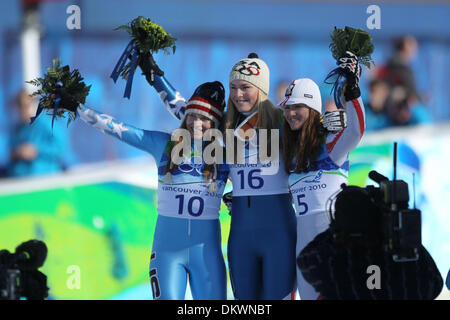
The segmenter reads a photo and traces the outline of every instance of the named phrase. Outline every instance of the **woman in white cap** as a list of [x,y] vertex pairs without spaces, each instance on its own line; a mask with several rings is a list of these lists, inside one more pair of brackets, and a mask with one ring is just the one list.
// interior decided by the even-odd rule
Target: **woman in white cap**
[[[322,102],[319,88],[313,80],[305,78],[292,81],[286,90],[285,99],[279,104],[284,110],[285,123],[283,127],[282,150],[286,170],[289,174],[289,186],[294,202],[297,220],[297,255],[318,234],[328,228],[330,222],[326,210],[326,202],[331,195],[340,190],[341,183],[347,183],[349,166],[348,155],[358,144],[361,139],[365,129],[365,112],[358,85],[360,70],[356,56],[350,54],[340,59],[339,67],[343,69],[347,77],[347,84],[342,98],[347,118],[347,127],[335,132],[330,132],[324,129],[321,123]],[[317,299],[319,295],[310,284],[305,281],[301,273],[297,267],[297,282],[300,298],[306,300]]]
[[89,125],[124,142],[151,154],[156,161],[158,172],[158,214],[153,241],[150,265],[150,282],[154,299],[173,300],[180,300],[184,299],[188,279],[193,298],[204,300],[223,300],[227,299],[226,284],[226,270],[221,247],[221,235],[219,217],[221,199],[228,176],[228,165],[217,164],[214,157],[207,162],[201,155],[209,144],[202,141],[209,128],[217,128],[221,120],[225,104],[225,89],[219,81],[201,84],[188,101],[184,111],[184,117],[180,129],[185,129],[184,134],[190,137],[187,154],[183,154],[183,158],[175,160],[173,151],[182,141],[171,141],[171,135],[164,132],[144,130],[120,122],[107,115],[81,105],[63,92],[59,92],[65,101],[60,104],[71,106],[71,110]]

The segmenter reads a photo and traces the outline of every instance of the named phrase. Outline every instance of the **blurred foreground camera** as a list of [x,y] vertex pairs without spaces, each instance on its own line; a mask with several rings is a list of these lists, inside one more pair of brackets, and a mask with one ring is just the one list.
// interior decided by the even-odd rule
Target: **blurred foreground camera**
[[343,185],[341,191],[334,197],[330,197],[329,206],[331,222],[329,228],[315,237],[297,256],[297,264],[305,280],[312,285],[322,299],[329,300],[428,300],[435,299],[442,290],[443,280],[432,257],[421,243],[421,211],[416,209],[408,209],[408,196],[407,184],[402,181],[390,181],[373,171],[369,176],[379,183],[379,187],[369,186],[365,188]]
[[[369,178],[377,183],[380,187],[368,186],[364,188],[342,185],[342,191],[329,201],[329,210],[331,221],[330,228],[333,232],[337,241],[342,243],[375,246],[382,246],[386,252],[392,255],[393,260],[397,262],[416,261],[419,257],[419,248],[421,244],[421,211],[417,209],[408,209],[409,197],[408,185],[405,181],[396,179],[396,143],[394,143],[394,176],[393,181],[375,171],[369,172]],[[334,219],[332,215],[333,203],[335,208]]]
[[396,180],[396,143],[394,143],[394,176],[392,181],[375,171],[369,172],[369,177],[378,183],[378,187],[372,186],[362,187],[342,185],[340,191],[328,200],[328,208],[331,220],[329,228],[315,237],[297,256],[297,264],[303,277],[320,295],[321,299],[330,300],[434,300],[442,291],[443,279],[432,257],[421,243],[421,211],[416,209],[408,209],[409,195],[408,184],[401,180]]
[[37,240],[31,240],[20,244],[16,249],[14,254],[6,250],[0,250],[0,300],[17,300],[24,298],[31,300],[43,300],[48,296],[47,277],[41,272],[37,270],[43,265],[47,256],[47,248],[44,242]]
[[[331,199],[329,209],[331,220],[330,227],[337,242],[348,245],[375,246],[381,247],[392,256],[395,262],[414,261],[418,259],[418,250],[421,244],[421,211],[417,209],[408,209],[409,196],[407,183],[402,180],[389,181],[387,178],[375,171],[371,171],[368,176],[380,185],[379,187],[369,186],[364,188],[342,185],[342,189],[335,198]],[[331,207],[334,203],[334,218]]]

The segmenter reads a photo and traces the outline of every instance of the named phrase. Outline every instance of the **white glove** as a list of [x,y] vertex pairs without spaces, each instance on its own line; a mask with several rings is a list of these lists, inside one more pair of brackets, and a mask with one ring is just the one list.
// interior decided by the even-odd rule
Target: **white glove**
[[331,132],[336,132],[341,130],[347,127],[347,119],[346,112],[343,110],[336,110],[338,111],[327,112],[322,116],[321,120],[324,128]]
[[343,57],[339,58],[338,65],[341,69],[345,70],[348,76],[352,75],[355,79],[353,79],[352,84],[358,84],[360,78],[361,72],[362,71],[358,61],[358,59],[356,55],[349,51],[346,51],[346,53]]

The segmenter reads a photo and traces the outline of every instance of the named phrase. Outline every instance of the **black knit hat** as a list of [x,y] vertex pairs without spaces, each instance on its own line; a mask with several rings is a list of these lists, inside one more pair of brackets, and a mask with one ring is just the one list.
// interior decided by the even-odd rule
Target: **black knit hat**
[[186,115],[190,113],[198,113],[214,121],[218,125],[222,118],[225,106],[225,91],[224,87],[221,82],[217,81],[212,82],[208,82],[204,83],[197,87],[194,93],[187,103],[185,114]]

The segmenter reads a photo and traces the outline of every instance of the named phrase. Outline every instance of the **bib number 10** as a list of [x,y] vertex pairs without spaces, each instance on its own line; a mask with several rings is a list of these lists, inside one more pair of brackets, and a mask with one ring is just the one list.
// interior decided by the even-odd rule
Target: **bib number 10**
[[255,169],[249,171],[247,177],[245,177],[245,172],[246,171],[242,170],[237,171],[237,173],[240,177],[240,185],[241,189],[245,189],[246,185],[245,181],[247,181],[247,185],[252,189],[258,189],[262,188],[264,184],[264,180],[260,176],[256,176],[253,174],[257,173],[261,173],[261,169]]
[[[196,217],[200,216],[203,212],[204,206],[204,199],[200,197],[195,196],[191,197],[190,197],[187,203],[187,210],[190,215]],[[184,210],[184,205],[185,195],[181,194],[174,197],[179,200],[179,204],[178,213],[179,215],[183,214]]]

